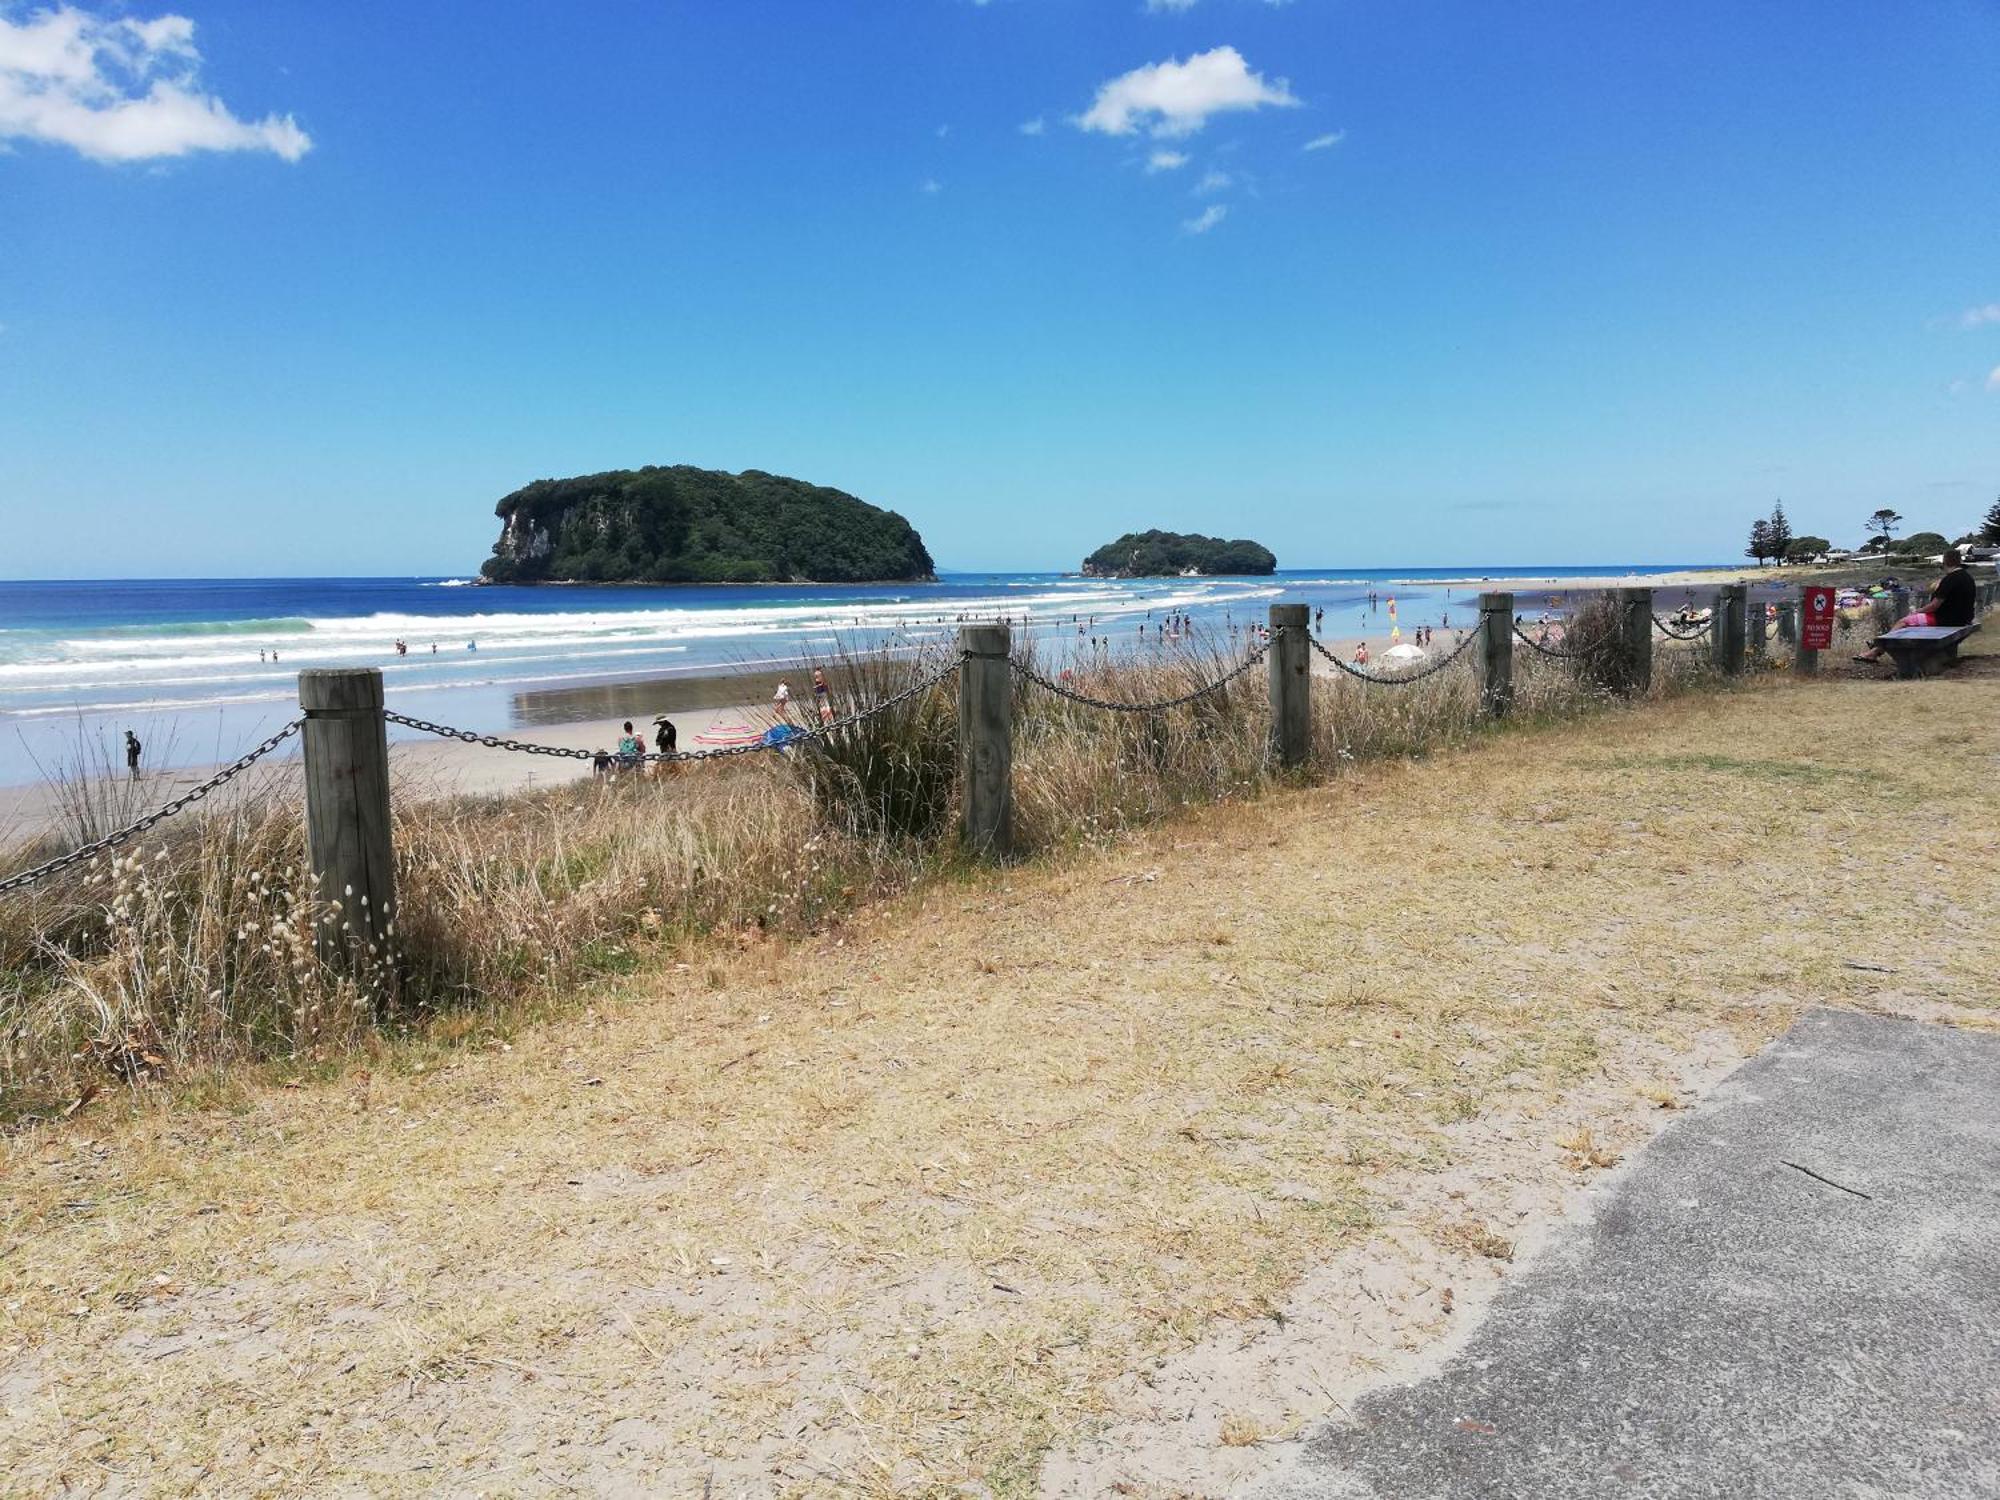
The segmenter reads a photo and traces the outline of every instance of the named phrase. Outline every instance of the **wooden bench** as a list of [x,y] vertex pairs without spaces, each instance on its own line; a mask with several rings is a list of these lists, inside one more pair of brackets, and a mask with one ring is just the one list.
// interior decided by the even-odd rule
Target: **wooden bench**
[[1912,678],[1937,674],[1946,664],[1957,661],[1959,645],[1981,627],[1976,623],[1952,627],[1935,626],[1907,627],[1892,630],[1875,638],[1872,644],[1891,656],[1899,678]]

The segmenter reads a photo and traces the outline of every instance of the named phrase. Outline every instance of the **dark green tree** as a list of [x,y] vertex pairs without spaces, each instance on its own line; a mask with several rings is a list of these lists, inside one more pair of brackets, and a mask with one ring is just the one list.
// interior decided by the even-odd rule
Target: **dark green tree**
[[1831,550],[1832,544],[1827,538],[1813,536],[1794,537],[1785,550],[1786,561],[1794,563],[1806,562]]
[[1765,559],[1773,555],[1774,550],[1771,532],[1771,524],[1768,519],[1759,518],[1752,525],[1749,535],[1748,544],[1745,549],[1745,555],[1753,557],[1761,566]]
[[1923,531],[1894,542],[1890,550],[1895,553],[1925,556],[1941,553],[1948,544],[1947,539],[1940,533],[1933,531]]
[[1786,561],[1793,534],[1781,500],[1775,503],[1768,524],[1768,540],[1770,544],[1770,555],[1782,565]]
[[1865,529],[1879,537],[1885,547],[1895,530],[1902,524],[1903,517],[1891,507],[1883,507],[1875,511],[1864,524]]
[[2000,545],[2000,499],[1996,499],[1993,505],[1984,516],[1979,533],[1980,541],[1985,544]]

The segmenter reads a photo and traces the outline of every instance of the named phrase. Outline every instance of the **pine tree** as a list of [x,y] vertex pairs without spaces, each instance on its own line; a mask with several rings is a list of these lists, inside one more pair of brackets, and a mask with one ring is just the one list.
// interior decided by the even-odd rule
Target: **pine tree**
[[1979,535],[1982,543],[1996,545],[2000,545],[2000,500],[1996,500],[1983,519]]
[[1760,518],[1753,523],[1750,532],[1748,545],[1745,550],[1745,555],[1753,557],[1761,567],[1763,560],[1772,554],[1770,520]]
[[1782,565],[1786,559],[1787,553],[1793,538],[1793,534],[1780,499],[1776,504],[1767,524],[1770,554]]

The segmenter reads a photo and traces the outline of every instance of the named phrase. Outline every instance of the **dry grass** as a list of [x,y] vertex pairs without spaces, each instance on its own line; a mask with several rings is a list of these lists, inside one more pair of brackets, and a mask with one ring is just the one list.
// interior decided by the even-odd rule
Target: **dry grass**
[[[564,999],[577,982],[632,969],[724,933],[813,934],[839,914],[955,865],[955,707],[948,685],[842,736],[824,753],[720,763],[654,779],[578,784],[539,793],[398,804],[396,949],[365,984],[340,984],[308,962],[314,923],[340,915],[310,887],[296,803],[273,792],[168,823],[129,851],[27,895],[0,899],[0,1118],[60,1111],[114,1082],[173,1080],[206,1085],[246,1061],[275,1060],[294,1070],[330,1065],[415,1029],[480,1039]],[[1237,800],[1269,785],[1264,677],[1259,668],[1224,692],[1160,716],[1109,715],[1022,685],[1015,702],[1017,823],[1024,846],[1045,852],[1100,847],[1194,806]],[[1319,683],[1315,719],[1319,766],[1333,775],[1359,761],[1433,754],[1485,732],[1465,668],[1412,687],[1378,688],[1335,677]],[[1105,669],[1078,684],[1128,701],[1164,698],[1222,674],[1222,658],[1193,652]],[[1559,666],[1522,662],[1519,713],[1529,723],[1595,710],[1611,696]],[[129,820],[138,789],[121,778],[81,775],[64,784],[65,838],[80,838]],[[858,703],[884,701],[937,662],[854,657],[829,672]],[[1663,667],[1658,692],[1669,696],[1689,679],[1687,667]]]
[[478,1049],[405,1046],[325,1084],[247,1089],[225,1110],[146,1109],[12,1137],[1,1257],[0,1464],[26,1490],[108,1484],[297,1492],[649,1488],[661,1492],[937,1494],[975,1478],[1000,1495],[1030,1493],[1041,1454],[1109,1416],[1115,1382],[1220,1327],[1261,1327],[1309,1267],[1399,1221],[1396,1182],[1446,1171],[1465,1130],[1512,1120],[1498,1149],[1540,1163],[1621,1144],[1584,1096],[1666,1086],[1658,1058],[1621,1063],[1632,1045],[1670,1053],[1720,1024],[1756,1043],[1806,1004],[1993,1006],[1983,935],[2000,923],[1997,680],[1968,673],[1934,685],[1774,684],[1365,768],[1328,786],[1190,813],[1099,856],[936,883],[795,943],[773,939],[597,986],[587,1009]]

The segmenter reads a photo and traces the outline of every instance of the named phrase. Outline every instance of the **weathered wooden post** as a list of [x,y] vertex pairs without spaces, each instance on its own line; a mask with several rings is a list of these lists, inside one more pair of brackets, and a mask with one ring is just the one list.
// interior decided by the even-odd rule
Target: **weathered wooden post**
[[1270,605],[1268,621],[1271,637],[1267,660],[1271,719],[1271,751],[1283,768],[1296,768],[1309,758],[1311,741],[1309,615],[1308,605]]
[[1738,675],[1743,671],[1746,633],[1746,585],[1730,584],[1719,587],[1712,614],[1711,633],[1713,662],[1725,674]]
[[1820,651],[1816,649],[1809,649],[1804,645],[1806,613],[1803,594],[1797,601],[1788,601],[1784,607],[1795,622],[1795,637],[1797,644],[1793,658],[1792,669],[1795,676],[1808,677],[1818,675]]
[[1007,625],[969,625],[961,628],[960,643],[963,659],[960,670],[959,731],[964,840],[976,857],[1003,860],[1012,853],[1011,748],[1011,631]]
[[1746,637],[1747,649],[1750,654],[1761,657],[1765,652],[1767,633],[1767,612],[1764,606],[1753,599],[1746,599]]
[[1653,589],[1641,588],[1621,588],[1618,594],[1622,610],[1623,648],[1627,666],[1627,690],[1633,696],[1644,696],[1651,690],[1653,646]]
[[1502,717],[1509,711],[1513,698],[1512,678],[1513,658],[1514,594],[1510,592],[1490,592],[1479,595],[1480,641],[1474,649],[1476,675],[1479,685],[1482,711],[1492,717]]
[[308,857],[320,901],[339,905],[317,925],[317,947],[322,960],[349,968],[358,978],[381,979],[393,987],[395,967],[390,957],[395,911],[391,809],[382,672],[377,668],[307,669],[298,675],[299,702],[304,720],[302,732]]
[[1796,600],[1788,598],[1778,602],[1777,635],[1780,642],[1796,646],[1798,639],[1798,616],[1799,606]]

